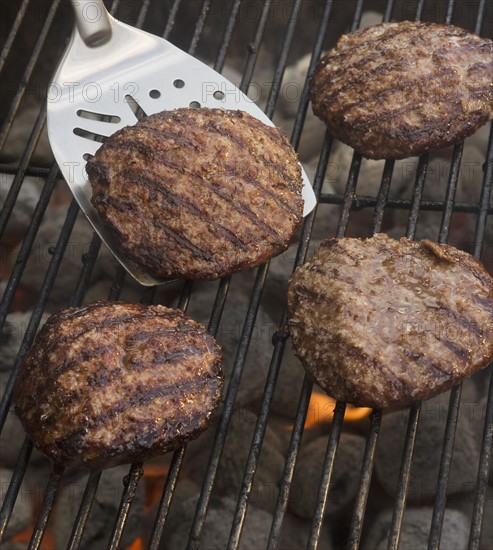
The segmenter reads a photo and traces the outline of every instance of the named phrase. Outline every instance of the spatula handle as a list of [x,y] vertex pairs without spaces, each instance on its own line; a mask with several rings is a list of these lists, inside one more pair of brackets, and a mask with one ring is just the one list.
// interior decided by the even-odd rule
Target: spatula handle
[[97,47],[102,45],[110,39],[112,31],[110,18],[102,0],[70,0],[74,9],[75,17],[77,28],[85,44],[89,47]]

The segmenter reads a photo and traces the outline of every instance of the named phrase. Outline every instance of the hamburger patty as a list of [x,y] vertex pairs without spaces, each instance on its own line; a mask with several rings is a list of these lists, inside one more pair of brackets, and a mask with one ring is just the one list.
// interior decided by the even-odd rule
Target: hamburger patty
[[295,152],[280,130],[266,125],[246,113],[216,109],[178,109],[143,118],[134,126],[124,128],[110,137],[86,165],[93,192],[92,202],[104,223],[112,232],[123,252],[154,276],[193,279],[213,279],[259,265],[287,248],[302,219],[303,206],[301,172]]
[[473,133],[493,116],[493,42],[451,25],[405,21],[397,23],[386,23],[363,29],[341,37],[336,47],[321,58],[310,84],[314,113],[326,123],[331,134],[366,157],[373,159],[399,159],[446,147],[459,142]]
[[206,429],[221,399],[223,380],[220,348],[211,335],[200,325],[180,312],[165,307],[123,303],[97,302],[84,307],[70,308],[51,316],[39,333],[20,370],[14,389],[15,410],[33,442],[57,464],[73,464],[96,468],[137,461],[177,448]]
[[493,359],[493,279],[474,257],[449,245],[437,244],[427,240],[416,242],[403,238],[398,242],[381,233],[369,239],[343,238],[324,241],[318,251],[309,261],[294,272],[288,289],[289,328],[295,350],[310,376],[332,397],[360,406],[381,407],[427,399],[449,388],[487,364]]

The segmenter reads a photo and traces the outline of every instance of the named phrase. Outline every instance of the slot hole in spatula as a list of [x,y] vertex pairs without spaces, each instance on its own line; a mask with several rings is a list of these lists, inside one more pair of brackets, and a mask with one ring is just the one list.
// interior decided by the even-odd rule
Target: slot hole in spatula
[[121,122],[121,118],[115,115],[105,114],[98,113],[80,109],[77,111],[77,115],[81,118],[85,119],[98,121],[107,122],[115,124]]
[[73,129],[73,133],[78,136],[85,138],[89,140],[97,142],[102,143],[107,139],[107,136],[106,136],[85,130],[85,129],[77,127]]
[[141,108],[137,101],[131,96],[130,95],[126,95],[125,97],[125,101],[138,120],[142,119],[146,115],[145,111]]

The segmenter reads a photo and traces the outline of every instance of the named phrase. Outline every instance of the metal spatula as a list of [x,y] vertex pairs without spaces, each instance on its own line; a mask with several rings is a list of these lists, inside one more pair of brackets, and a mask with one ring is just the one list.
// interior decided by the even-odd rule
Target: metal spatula
[[[101,0],[71,0],[75,12],[76,24],[72,38],[50,86],[48,98],[48,135],[53,152],[62,173],[84,213],[105,244],[127,271],[141,284],[150,285],[162,283],[120,253],[118,245],[103,225],[90,201],[91,189],[85,170],[86,161],[98,150],[104,139],[125,126],[132,125],[144,115],[182,107],[217,107],[245,111],[269,125],[273,125],[269,118],[245,95],[233,84],[218,73],[165,40],[117,21],[108,14]],[[315,207],[315,197],[307,175],[303,172],[304,216]]]

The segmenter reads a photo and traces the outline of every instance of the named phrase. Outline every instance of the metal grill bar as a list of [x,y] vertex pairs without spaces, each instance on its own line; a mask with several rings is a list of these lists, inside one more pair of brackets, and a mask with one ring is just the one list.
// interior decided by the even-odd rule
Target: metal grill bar
[[26,471],[29,459],[33,449],[33,444],[25,437],[11,480],[7,489],[0,513],[0,542],[4,535],[14,507],[22,481]]
[[46,106],[43,106],[38,115],[27,144],[22,156],[17,170],[0,214],[0,233],[3,234],[13,209],[25,175],[26,170],[36,146],[46,121]]
[[2,70],[5,62],[8,56],[13,43],[23,20],[29,4],[30,0],[23,0],[10,31],[0,54],[0,73]]
[[194,34],[192,38],[188,53],[192,55],[194,54],[204,27],[210,8],[210,0],[203,0],[201,12],[195,28]]
[[278,100],[288,55],[293,38],[296,24],[299,17],[302,5],[302,0],[296,0],[293,6],[284,38],[279,58],[276,65],[269,95],[265,109],[267,116],[271,118],[273,117],[277,101]]
[[81,304],[90,283],[90,278],[98,256],[102,244],[98,235],[94,232],[88,251],[83,255],[82,260],[83,266],[81,272],[76,288],[72,296],[69,304],[71,307],[76,306]]
[[[56,278],[67,245],[79,211],[77,203],[73,200],[69,209],[62,229],[45,277],[38,301],[34,309],[13,370],[16,373],[33,340],[50,293]],[[57,472],[54,471],[47,489],[43,503],[31,540],[29,550],[34,550],[39,548],[52,508],[56,494],[63,471]]]
[[162,36],[166,39],[168,38],[171,31],[173,27],[176,17],[181,1],[182,0],[174,0],[174,1],[170,10],[168,18],[165,29]]
[[429,154],[420,156],[418,165],[416,179],[414,187],[413,194],[406,232],[406,238],[412,239],[415,234],[417,221],[419,215],[424,186],[426,178],[429,159]]
[[[7,315],[26,264],[38,230],[47,207],[53,191],[58,173],[58,167],[54,165],[46,181],[35,209],[28,232],[24,239],[17,257],[16,262],[8,281],[7,286],[0,304],[0,327],[3,327]],[[5,421],[5,409],[2,403],[0,406],[0,429]]]
[[331,478],[335,460],[336,453],[338,448],[342,425],[346,408],[346,404],[338,401],[334,410],[332,426],[322,469],[322,473],[319,492],[311,527],[310,537],[308,541],[307,548],[316,550],[318,543],[323,522],[328,497]]
[[125,487],[110,541],[108,546],[108,550],[118,550],[121,540],[121,539],[132,501],[135,495],[140,478],[143,476],[143,468],[141,463],[131,465],[130,472],[124,480]]
[[462,389],[462,385],[452,387],[446,425],[439,472],[431,526],[429,542],[429,548],[430,550],[439,548],[447,495],[447,486],[450,469],[457,425],[459,410],[459,406]]
[[454,149],[447,190],[441,224],[438,241],[442,243],[446,242],[450,227],[450,224],[454,207],[456,193],[463,150],[463,143],[462,143],[454,147]]
[[419,0],[418,5],[416,11],[416,15],[415,20],[417,21],[421,19],[423,15],[426,0]]
[[[350,211],[355,212],[364,209],[378,206],[378,198],[366,196],[355,196]],[[441,201],[421,200],[419,208],[419,212],[429,211],[442,212],[446,206],[446,201]],[[481,206],[477,204],[458,202],[454,203],[453,212],[462,212],[466,213],[479,214],[481,210]],[[404,199],[390,199],[385,204],[388,208],[404,210],[409,210],[413,203],[412,200]],[[322,193],[319,202],[325,204],[332,204],[339,205],[344,203],[344,195]],[[491,216],[493,213],[493,207],[487,205],[484,210],[485,216]],[[387,174],[387,178],[390,176]]]
[[13,382],[24,357],[32,343],[48,298],[50,292],[53,285],[66,247],[78,213],[77,203],[73,201],[69,209],[66,220],[61,232],[59,240],[54,250],[52,259],[50,263],[38,301],[34,309],[12,371],[2,402],[2,415],[3,421],[5,420],[3,407],[7,412],[12,399]]
[[82,499],[69,541],[67,546],[67,550],[75,550],[79,548],[86,524],[89,518],[91,507],[95,497],[102,473],[101,471],[91,474],[86,485]]
[[243,93],[247,93],[249,84],[250,84],[254,71],[258,53],[263,37],[269,14],[272,0],[265,0],[257,28],[257,31],[253,43],[248,45],[248,55],[244,70],[243,71],[241,82],[239,88]]
[[191,529],[188,544],[188,548],[198,548],[201,532],[203,528],[214,482],[234,407],[246,358],[247,351],[252,335],[259,306],[268,266],[266,265],[259,267],[245,319],[239,344],[223,407],[223,411],[216,434],[207,467],[202,488]]
[[395,162],[392,160],[387,160],[385,164],[381,183],[375,204],[375,208],[373,220],[373,226],[375,234],[381,230],[385,208],[389,201],[388,200]]
[[486,0],[480,0],[478,8],[478,12],[477,17],[476,24],[474,32],[479,35],[481,34],[481,30],[485,19],[486,4]]
[[382,411],[375,409],[370,416],[370,427],[365,449],[360,478],[360,485],[355,505],[348,538],[347,548],[356,550],[359,546],[362,530],[370,484],[373,470],[375,452],[382,415]]
[[491,124],[489,140],[484,171],[484,178],[479,203],[480,207],[478,215],[474,240],[474,250],[473,252],[476,257],[480,257],[482,248],[487,217],[491,213],[488,207],[489,206],[492,194],[493,182],[493,124]]
[[60,483],[64,473],[64,468],[59,469],[54,469],[50,476],[49,482],[45,490],[44,497],[40,512],[39,512],[36,523],[28,548],[28,550],[38,550],[40,547],[57,494],[59,489]]
[[[400,533],[407,496],[414,449],[421,408],[419,403],[411,406],[399,477],[396,501],[394,507],[388,545],[388,549],[397,549],[399,544]],[[443,213],[439,237],[439,242],[445,242],[448,234],[458,180],[463,148],[462,143],[454,148],[453,158],[450,173],[445,204],[445,209]],[[447,20],[450,24],[453,13],[453,5],[451,1],[448,7]],[[438,528],[434,527],[437,533]]]
[[[491,458],[491,453],[493,437],[493,364],[490,364],[490,384],[485,417],[485,422],[480,457],[476,487],[472,522],[469,541],[469,548],[475,550],[479,547],[484,511],[489,472],[488,468]],[[489,141],[482,188],[480,200],[481,208],[478,218],[476,228],[474,248],[474,253],[478,258],[481,254],[483,238],[486,224],[486,210],[492,193],[493,183],[493,124],[490,130]],[[482,16],[485,10],[480,10]]]
[[151,0],[143,0],[143,3],[141,8],[140,9],[138,17],[136,22],[134,26],[141,29],[145,21],[145,19],[147,15]]
[[[333,0],[327,0],[324,6],[324,10],[321,16],[320,23],[314,45],[312,50],[311,57],[305,81],[300,99],[300,103],[296,114],[291,139],[291,143],[296,150],[298,149],[309,104],[309,82],[315,70],[323,48],[323,44],[333,7]],[[318,193],[318,198],[322,193]]]
[[[171,467],[166,480],[150,539],[149,548],[157,548],[159,544],[163,532],[176,485],[183,461],[186,449],[186,445],[174,453]],[[211,315],[209,326],[209,332],[216,336],[229,287],[230,278],[226,278],[221,280]],[[235,2],[229,16],[226,28],[215,65],[217,71],[222,68],[239,7],[239,3]],[[180,299],[179,308],[186,309],[191,289],[191,282],[184,287],[188,289],[188,295],[186,300]],[[177,6],[176,1],[173,7]]]
[[[246,358],[246,354],[253,331],[268,268],[268,263],[259,268],[256,277],[235,360],[225,399],[223,411],[210,456],[203,484],[191,530],[188,544],[188,548],[194,548],[199,544],[201,531],[204,525],[207,508],[229,425]],[[240,89],[246,91],[252,75],[258,48],[264,32],[271,1],[267,1],[264,5],[253,47],[248,50],[250,54],[242,78]],[[283,50],[288,43],[285,37]],[[277,85],[274,80],[273,88]],[[265,112],[269,116],[273,113]]]
[[449,0],[448,3],[447,7],[447,11],[445,19],[445,23],[447,24],[451,24],[453,20],[454,13],[455,7],[455,0]]
[[[485,415],[485,421],[478,472],[478,477],[475,492],[473,513],[468,550],[476,550],[479,548],[486,496],[489,473],[489,463],[491,459],[493,440],[493,376],[490,372],[490,383]],[[492,364],[488,367],[492,370]]]
[[4,145],[6,138],[11,126],[20,103],[24,95],[26,87],[44,44],[59,5],[60,0],[54,0],[51,6],[45,21],[35,44],[21,81],[14,98],[11,104],[4,122],[0,129],[0,149]]
[[279,493],[268,542],[267,550],[274,550],[278,547],[281,533],[282,523],[286,512],[293,475],[300,446],[311,394],[313,386],[313,384],[305,375],[298,405],[295,421],[293,428],[289,447],[282,477],[279,488]]
[[401,467],[399,475],[398,489],[390,529],[388,544],[388,550],[396,550],[399,545],[400,535],[402,522],[405,509],[410,477],[410,473],[415,445],[417,432],[421,409],[421,404],[418,403],[411,406],[402,458]]
[[214,64],[214,70],[221,72],[223,69],[226,57],[228,47],[232,38],[235,25],[236,25],[237,17],[239,11],[241,0],[234,0],[227,22],[223,36],[220,48]]
[[166,483],[163,491],[155,521],[154,521],[149,543],[148,550],[158,550],[159,544],[161,540],[170,507],[177,482],[179,473],[183,460],[185,452],[185,447],[183,447],[175,452],[172,459]]

